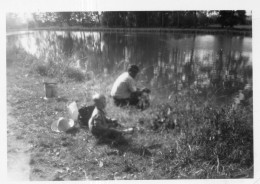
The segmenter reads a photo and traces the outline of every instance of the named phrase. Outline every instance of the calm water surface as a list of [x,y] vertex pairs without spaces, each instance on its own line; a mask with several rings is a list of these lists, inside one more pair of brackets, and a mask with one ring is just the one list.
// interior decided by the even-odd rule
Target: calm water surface
[[64,62],[73,61],[74,66],[80,69],[88,72],[92,70],[95,76],[105,75],[112,76],[125,70],[129,64],[136,64],[140,67],[141,71],[138,77],[139,84],[144,85],[152,89],[153,93],[159,96],[168,97],[175,93],[181,93],[196,88],[198,95],[207,97],[209,91],[221,100],[228,98],[247,85],[252,85],[252,38],[243,36],[199,34],[161,33],[118,33],[74,31],[37,31],[18,35],[11,35],[7,37],[7,44],[25,48],[30,53],[46,61],[63,58]]

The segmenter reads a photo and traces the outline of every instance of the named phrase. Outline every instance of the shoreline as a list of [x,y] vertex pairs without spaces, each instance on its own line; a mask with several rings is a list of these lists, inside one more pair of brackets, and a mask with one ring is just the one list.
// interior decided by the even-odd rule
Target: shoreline
[[96,31],[107,32],[137,32],[156,33],[182,33],[203,34],[226,34],[235,35],[248,36],[252,36],[252,29],[231,29],[211,28],[116,28],[96,27],[76,27],[78,26],[70,27],[58,27],[54,26],[56,27],[40,27],[36,28],[18,29],[7,29],[6,31],[7,35],[11,35],[23,31],[38,31],[42,30],[55,31],[88,31],[92,32]]

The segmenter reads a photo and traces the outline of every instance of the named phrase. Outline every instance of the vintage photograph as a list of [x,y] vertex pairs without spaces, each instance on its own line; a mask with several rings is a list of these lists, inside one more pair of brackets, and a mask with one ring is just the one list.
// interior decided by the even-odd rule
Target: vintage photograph
[[7,172],[9,180],[22,181],[65,181],[108,180],[225,179],[254,179],[253,102],[252,14],[252,10],[245,9],[235,10],[212,10],[135,11],[64,11],[6,12],[6,75],[7,127]]

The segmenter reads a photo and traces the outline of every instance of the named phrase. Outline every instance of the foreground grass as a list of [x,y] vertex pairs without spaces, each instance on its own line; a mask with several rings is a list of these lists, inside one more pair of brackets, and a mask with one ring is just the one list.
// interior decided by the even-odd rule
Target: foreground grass
[[153,179],[202,178],[248,178],[253,177],[253,129],[252,106],[241,107],[234,111],[228,106],[216,106],[210,102],[201,104],[194,102],[187,108],[187,102],[191,102],[189,93],[189,99],[185,94],[176,96],[170,100],[154,99],[150,108],[144,111],[129,108],[121,109],[113,105],[112,99],[108,98],[107,114],[118,120],[124,127],[136,127],[137,131],[131,136],[125,136],[127,144],[115,144],[99,142],[93,138],[87,130],[79,129],[69,133],[56,133],[51,131],[50,126],[59,117],[68,117],[66,104],[76,100],[79,106],[92,104],[91,97],[93,92],[100,92],[108,96],[115,76],[95,78],[81,82],[74,82],[75,78],[63,79],[51,76],[60,80],[58,88],[58,98],[47,101],[43,99],[44,95],[42,80],[50,80],[49,74],[43,74],[35,69],[36,58],[26,54],[22,51],[17,51],[16,54],[7,55],[7,61],[14,61],[7,69],[7,102],[9,107],[8,116],[14,117],[18,123],[7,126],[15,131],[16,140],[22,140],[31,145],[30,152],[30,165],[31,169],[30,180],[84,180],[89,179],[93,180],[120,179]]

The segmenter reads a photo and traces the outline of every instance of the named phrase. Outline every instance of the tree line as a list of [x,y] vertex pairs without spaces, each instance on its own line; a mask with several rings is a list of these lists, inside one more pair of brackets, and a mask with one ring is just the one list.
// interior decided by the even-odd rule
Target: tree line
[[[32,28],[36,27],[55,26],[72,26],[95,27],[127,27],[131,28],[154,27],[169,28],[173,27],[182,28],[199,28],[206,27],[213,24],[218,24],[222,27],[231,27],[231,28],[235,25],[251,25],[252,21],[247,19],[246,11],[242,10],[230,11],[220,10],[222,11],[109,11],[99,12],[95,11],[91,12],[48,12],[32,13],[32,18],[28,23],[27,21],[27,26]],[[17,17],[14,13],[8,13],[6,17],[7,21],[7,28],[12,27]]]

